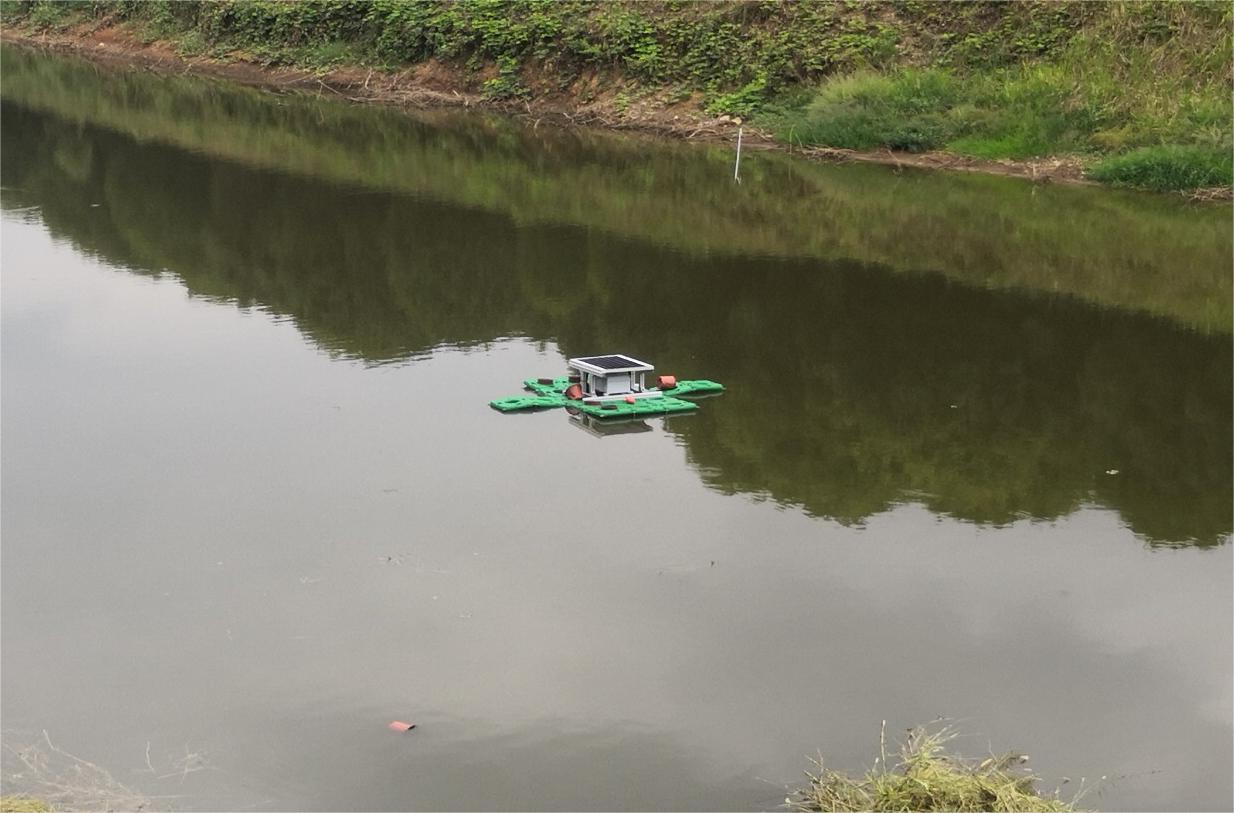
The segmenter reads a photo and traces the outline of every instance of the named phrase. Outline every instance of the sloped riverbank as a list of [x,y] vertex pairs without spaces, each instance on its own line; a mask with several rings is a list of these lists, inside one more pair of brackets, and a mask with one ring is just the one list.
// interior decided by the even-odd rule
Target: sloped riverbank
[[[1160,190],[1182,190],[1200,200],[1230,198],[1229,103],[1221,65],[1162,63],[1161,52],[1184,40],[1193,62],[1221,52],[1221,9],[1198,5],[1190,9],[1113,5],[1098,12],[1089,4],[997,4],[985,10],[871,3],[744,4],[722,3],[686,6],[471,3],[286,4],[241,0],[225,3],[6,4],[5,37],[85,53],[96,59],[127,60],[169,71],[205,73],[280,88],[299,88],[370,103],[495,108],[536,122],[652,132],[693,141],[732,141],[742,125],[747,147],[790,149],[817,158],[958,170],[1059,182],[1097,182]],[[1125,83],[1083,42],[1116,36],[1144,74],[1163,78],[1154,85]],[[1093,65],[1075,62],[1092,51]]]

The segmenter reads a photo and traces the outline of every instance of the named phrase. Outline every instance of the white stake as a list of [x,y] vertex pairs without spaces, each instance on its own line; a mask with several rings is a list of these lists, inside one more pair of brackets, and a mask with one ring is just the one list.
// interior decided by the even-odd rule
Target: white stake
[[741,180],[739,174],[740,160],[741,156],[742,134],[742,129],[744,128],[739,127],[737,145],[736,158],[734,170],[734,181],[740,184]]

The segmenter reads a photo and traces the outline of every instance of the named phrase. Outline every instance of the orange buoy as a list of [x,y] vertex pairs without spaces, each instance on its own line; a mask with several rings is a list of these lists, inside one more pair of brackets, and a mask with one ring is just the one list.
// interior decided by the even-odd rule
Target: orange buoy
[[637,401],[634,395],[627,395],[624,400],[627,404],[633,404]]
[[565,397],[571,400],[580,400],[582,397],[582,386],[576,383],[566,388],[564,392]]
[[661,375],[658,379],[659,387],[662,389],[670,389],[676,387],[677,381],[674,375]]

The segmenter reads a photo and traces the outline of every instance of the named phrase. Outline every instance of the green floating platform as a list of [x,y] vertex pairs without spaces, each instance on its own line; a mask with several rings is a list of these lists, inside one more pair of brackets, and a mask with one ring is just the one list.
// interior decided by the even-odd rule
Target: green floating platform
[[697,405],[689,401],[682,400],[682,396],[702,396],[723,392],[724,387],[716,382],[705,380],[678,381],[675,387],[662,390],[658,396],[636,398],[632,403],[625,400],[611,400],[594,403],[566,398],[564,391],[571,383],[566,376],[547,381],[543,379],[526,379],[523,385],[534,394],[501,398],[490,401],[490,406],[502,412],[543,409],[569,406],[582,412],[600,419],[639,417],[687,412],[697,409]]

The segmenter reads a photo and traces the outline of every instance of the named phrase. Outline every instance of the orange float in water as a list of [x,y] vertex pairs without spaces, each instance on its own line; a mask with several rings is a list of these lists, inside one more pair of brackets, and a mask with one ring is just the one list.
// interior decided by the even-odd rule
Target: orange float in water
[[674,375],[662,375],[658,377],[658,384],[661,389],[670,389],[676,387],[677,381]]
[[582,399],[583,392],[580,384],[575,383],[568,387],[564,392],[565,397],[572,400],[578,400]]

